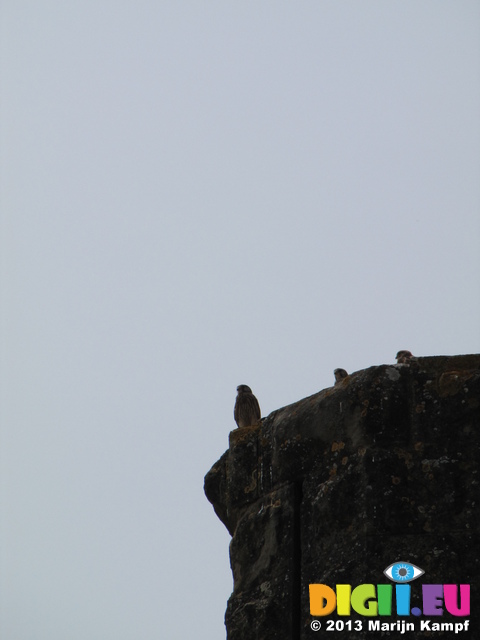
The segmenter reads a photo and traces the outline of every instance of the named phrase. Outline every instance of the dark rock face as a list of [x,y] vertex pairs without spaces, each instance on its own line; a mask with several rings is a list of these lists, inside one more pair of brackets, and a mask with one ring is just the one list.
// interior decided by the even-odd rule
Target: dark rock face
[[[231,431],[228,450],[205,476],[205,492],[216,513],[232,535],[230,554],[235,587],[228,603],[225,620],[228,640],[304,640],[319,636],[310,629],[309,584],[323,583],[335,589],[335,584],[385,584],[384,568],[399,560],[415,564],[426,572],[412,584],[412,607],[421,606],[421,584],[472,584],[470,630],[461,632],[460,637],[480,640],[478,589],[480,573],[478,454],[480,439],[480,354],[450,357],[425,357],[411,364],[373,367],[354,373],[339,384],[270,414],[260,425]],[[342,618],[334,612],[327,618],[335,620],[363,620],[363,631],[340,630],[333,633],[335,638],[453,637],[453,631],[419,631],[422,617],[406,616],[402,620],[415,623],[417,631],[403,634],[398,630],[368,632],[367,622],[374,619],[389,623],[403,618],[395,613],[391,617],[369,618],[354,614]],[[465,621],[450,615],[430,619],[436,623]],[[324,635],[326,618],[320,618]]]

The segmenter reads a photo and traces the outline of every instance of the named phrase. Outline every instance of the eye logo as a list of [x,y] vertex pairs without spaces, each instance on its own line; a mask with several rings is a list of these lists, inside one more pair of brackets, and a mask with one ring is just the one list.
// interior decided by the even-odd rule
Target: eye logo
[[410,563],[399,561],[388,566],[384,571],[385,576],[396,583],[407,583],[419,577],[425,573],[422,569]]

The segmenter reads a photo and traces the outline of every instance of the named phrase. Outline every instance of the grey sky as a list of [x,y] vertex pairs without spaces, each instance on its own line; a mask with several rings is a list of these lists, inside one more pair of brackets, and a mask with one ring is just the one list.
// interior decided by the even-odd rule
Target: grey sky
[[203,495],[203,476],[228,446],[236,385],[249,384],[259,399],[263,414],[332,385],[335,366],[352,371],[392,361],[402,347],[418,355],[473,353],[479,351],[480,325],[480,4],[467,0],[260,2],[4,1],[1,6],[1,423],[0,636],[6,640],[179,640],[189,636],[204,640],[224,637],[223,614],[231,588],[227,533]]

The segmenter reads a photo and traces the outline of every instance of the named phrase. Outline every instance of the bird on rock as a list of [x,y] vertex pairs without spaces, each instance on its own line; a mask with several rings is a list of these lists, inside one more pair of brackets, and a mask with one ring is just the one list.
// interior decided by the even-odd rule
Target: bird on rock
[[250,387],[246,385],[239,385],[237,388],[237,395],[234,410],[234,417],[235,421],[239,427],[243,427],[255,425],[261,418],[261,410],[257,398],[254,396]]
[[416,359],[409,350],[399,350],[396,356],[397,364],[410,364],[411,362],[416,360]]
[[341,368],[336,368],[334,371],[335,381],[335,385],[339,384],[344,379],[348,376],[348,374],[346,370]]

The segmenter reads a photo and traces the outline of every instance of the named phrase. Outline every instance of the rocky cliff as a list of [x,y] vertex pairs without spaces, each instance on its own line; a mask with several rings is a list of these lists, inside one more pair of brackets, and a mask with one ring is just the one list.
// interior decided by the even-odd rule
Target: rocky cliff
[[[228,640],[304,640],[322,636],[327,618],[316,618],[324,624],[320,634],[312,632],[309,599],[309,584],[350,585],[390,583],[382,571],[399,559],[420,567],[426,573],[412,584],[412,607],[421,607],[421,584],[472,584],[469,631],[462,630],[461,637],[480,639],[478,615],[478,585],[480,572],[478,454],[480,435],[480,354],[449,357],[424,357],[409,365],[376,366],[352,374],[337,385],[274,412],[256,426],[236,429],[230,433],[229,448],[205,476],[205,494],[232,536],[230,554],[234,585],[225,616]],[[333,638],[409,637],[398,629],[381,627],[374,633],[367,631],[366,618],[355,614],[343,618],[334,612],[328,619],[362,620],[362,630],[354,632],[340,622]],[[422,617],[406,616],[401,619],[417,624],[411,637],[454,637],[452,631],[419,630]],[[434,622],[463,622],[465,618],[433,617]],[[382,617],[382,623],[400,620],[393,603],[393,615]]]

